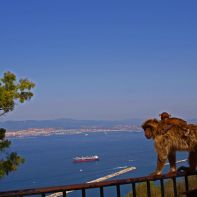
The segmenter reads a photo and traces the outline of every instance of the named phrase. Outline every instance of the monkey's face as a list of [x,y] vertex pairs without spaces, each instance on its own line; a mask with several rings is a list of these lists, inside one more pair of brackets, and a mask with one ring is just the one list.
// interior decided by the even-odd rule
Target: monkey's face
[[146,138],[149,139],[153,138],[152,137],[152,131],[150,127],[148,127],[144,129],[144,133]]
[[142,124],[142,127],[144,131],[145,136],[147,139],[151,139],[152,137],[154,140],[155,133],[157,129],[159,121],[156,119],[150,119],[146,121]]

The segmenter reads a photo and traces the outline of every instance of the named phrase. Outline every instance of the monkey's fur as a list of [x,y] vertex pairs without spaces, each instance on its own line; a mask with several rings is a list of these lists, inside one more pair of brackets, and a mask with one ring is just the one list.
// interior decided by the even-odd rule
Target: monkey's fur
[[185,134],[186,135],[187,135],[189,131],[187,126],[187,122],[185,120],[178,118],[173,117],[171,118],[166,118],[160,121],[158,127],[158,132],[163,133],[164,133],[168,130],[175,125],[181,128],[186,131]]
[[164,132],[162,132],[158,129],[162,126],[160,126],[160,122],[156,119],[149,119],[143,123],[142,127],[144,130],[145,135],[147,139],[151,139],[151,137],[154,141],[155,149],[157,153],[157,166],[155,172],[152,173],[152,175],[161,175],[162,171],[162,170],[167,159],[169,160],[170,165],[170,169],[169,174],[176,172],[176,151],[188,151],[189,153],[188,161],[189,163],[189,167],[185,169],[187,173],[195,171],[197,164],[197,125],[189,124],[187,126],[187,130],[188,132],[186,136],[185,131],[185,129],[181,128],[181,126],[175,124],[170,127]]

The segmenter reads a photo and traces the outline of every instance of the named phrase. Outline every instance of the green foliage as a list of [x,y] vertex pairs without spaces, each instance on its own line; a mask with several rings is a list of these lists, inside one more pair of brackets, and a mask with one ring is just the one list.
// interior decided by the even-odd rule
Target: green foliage
[[35,87],[35,84],[27,79],[20,79],[18,82],[15,75],[16,74],[14,74],[10,72],[5,72],[2,79],[1,77],[0,80],[0,111],[2,111],[2,113],[0,113],[0,115],[2,115],[10,111],[13,111],[15,106],[18,103],[16,102],[23,103],[27,100],[29,100],[32,98],[33,94],[31,91],[31,89]]
[[[33,92],[32,94],[31,89],[35,87],[35,84],[27,79],[20,79],[18,82],[14,73],[9,72],[5,72],[2,78],[0,78],[0,116],[10,111],[13,111],[16,104],[19,103],[23,103],[27,100],[30,100],[33,96]],[[1,152],[0,159],[0,178],[4,177],[4,176],[9,174],[11,171],[15,171],[20,164],[24,163],[24,159],[22,157],[18,156],[16,152],[11,152],[11,153],[7,151],[12,143],[9,140],[5,139],[5,136],[6,130],[2,128],[0,128],[0,154]]]
[[2,178],[4,176],[9,174],[9,172],[14,171],[15,171],[20,164],[24,162],[24,159],[17,155],[17,153],[15,152],[9,153],[5,151],[9,148],[9,147],[11,143],[10,141],[5,139],[5,134],[6,130],[2,128],[0,128],[0,150],[1,154],[0,165],[0,178]]
[[[137,197],[147,197],[147,188],[146,183],[138,183],[136,187],[136,191]],[[172,180],[167,180],[164,184],[165,197],[174,197],[173,188],[173,184]],[[161,197],[161,189],[160,184],[155,184],[155,182],[151,182],[151,197]],[[184,193],[186,189],[185,188],[185,183],[183,179],[182,179],[177,182],[177,187],[178,197],[184,196],[183,195],[182,193]],[[191,190],[196,188],[197,182],[197,176],[190,176],[188,180],[189,182],[189,189]],[[128,197],[133,197],[133,196],[132,192],[130,192],[125,196]]]
[[[136,189],[136,196],[139,197],[147,197],[147,186],[146,182],[141,183],[137,184]],[[156,186],[154,182],[152,182],[150,183],[151,191],[151,196],[154,197],[160,197],[160,195],[158,195],[160,191],[159,187]],[[130,192],[125,196],[128,197],[133,197],[133,196],[132,192]]]

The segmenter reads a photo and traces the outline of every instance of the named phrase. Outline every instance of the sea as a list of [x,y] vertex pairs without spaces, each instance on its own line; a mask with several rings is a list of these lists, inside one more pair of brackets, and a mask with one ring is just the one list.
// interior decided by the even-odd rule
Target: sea
[[[131,178],[142,176],[146,176],[155,170],[156,162],[156,154],[154,150],[154,145],[152,140],[147,140],[144,136],[143,132],[131,132],[127,131],[109,132],[92,132],[76,134],[43,136],[19,138],[10,138],[11,142],[12,142],[10,151],[15,151],[25,159],[25,163],[20,166],[17,171],[11,173],[7,176],[0,180],[0,191],[4,191],[21,189],[34,188],[75,184],[88,182],[96,179],[119,171],[128,167],[136,167],[136,169],[116,177],[111,178],[110,180],[116,179]],[[81,163],[73,163],[73,158],[77,156],[90,156],[93,155],[99,155],[100,161]],[[115,192],[116,188],[109,187],[104,189],[105,196],[110,197],[116,196]],[[131,189],[131,185],[121,186],[121,196],[125,196]],[[96,197],[100,190],[91,189],[87,191],[87,196],[92,197]],[[69,197],[77,197],[81,196],[81,192],[75,191],[68,194]],[[186,153],[178,153],[177,158],[181,160],[186,158]],[[164,171],[164,172],[168,170],[170,166],[166,165]]]

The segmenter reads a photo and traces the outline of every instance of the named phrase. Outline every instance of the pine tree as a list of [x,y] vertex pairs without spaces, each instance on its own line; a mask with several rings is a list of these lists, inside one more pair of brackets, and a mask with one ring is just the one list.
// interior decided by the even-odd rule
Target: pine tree
[[[35,84],[27,79],[23,79],[17,80],[15,74],[14,74],[10,72],[5,72],[2,78],[0,78],[0,116],[4,115],[4,114],[14,110],[15,106],[19,103],[23,103],[28,100],[29,100],[33,97],[33,93],[31,91],[35,86]],[[0,154],[1,152],[0,161],[0,178],[4,177],[4,176],[9,174],[9,172],[14,171],[15,171],[20,164],[24,162],[24,159],[21,157],[15,152],[9,152],[9,148],[12,142],[6,139],[5,138],[6,129],[2,128],[0,128]]]

